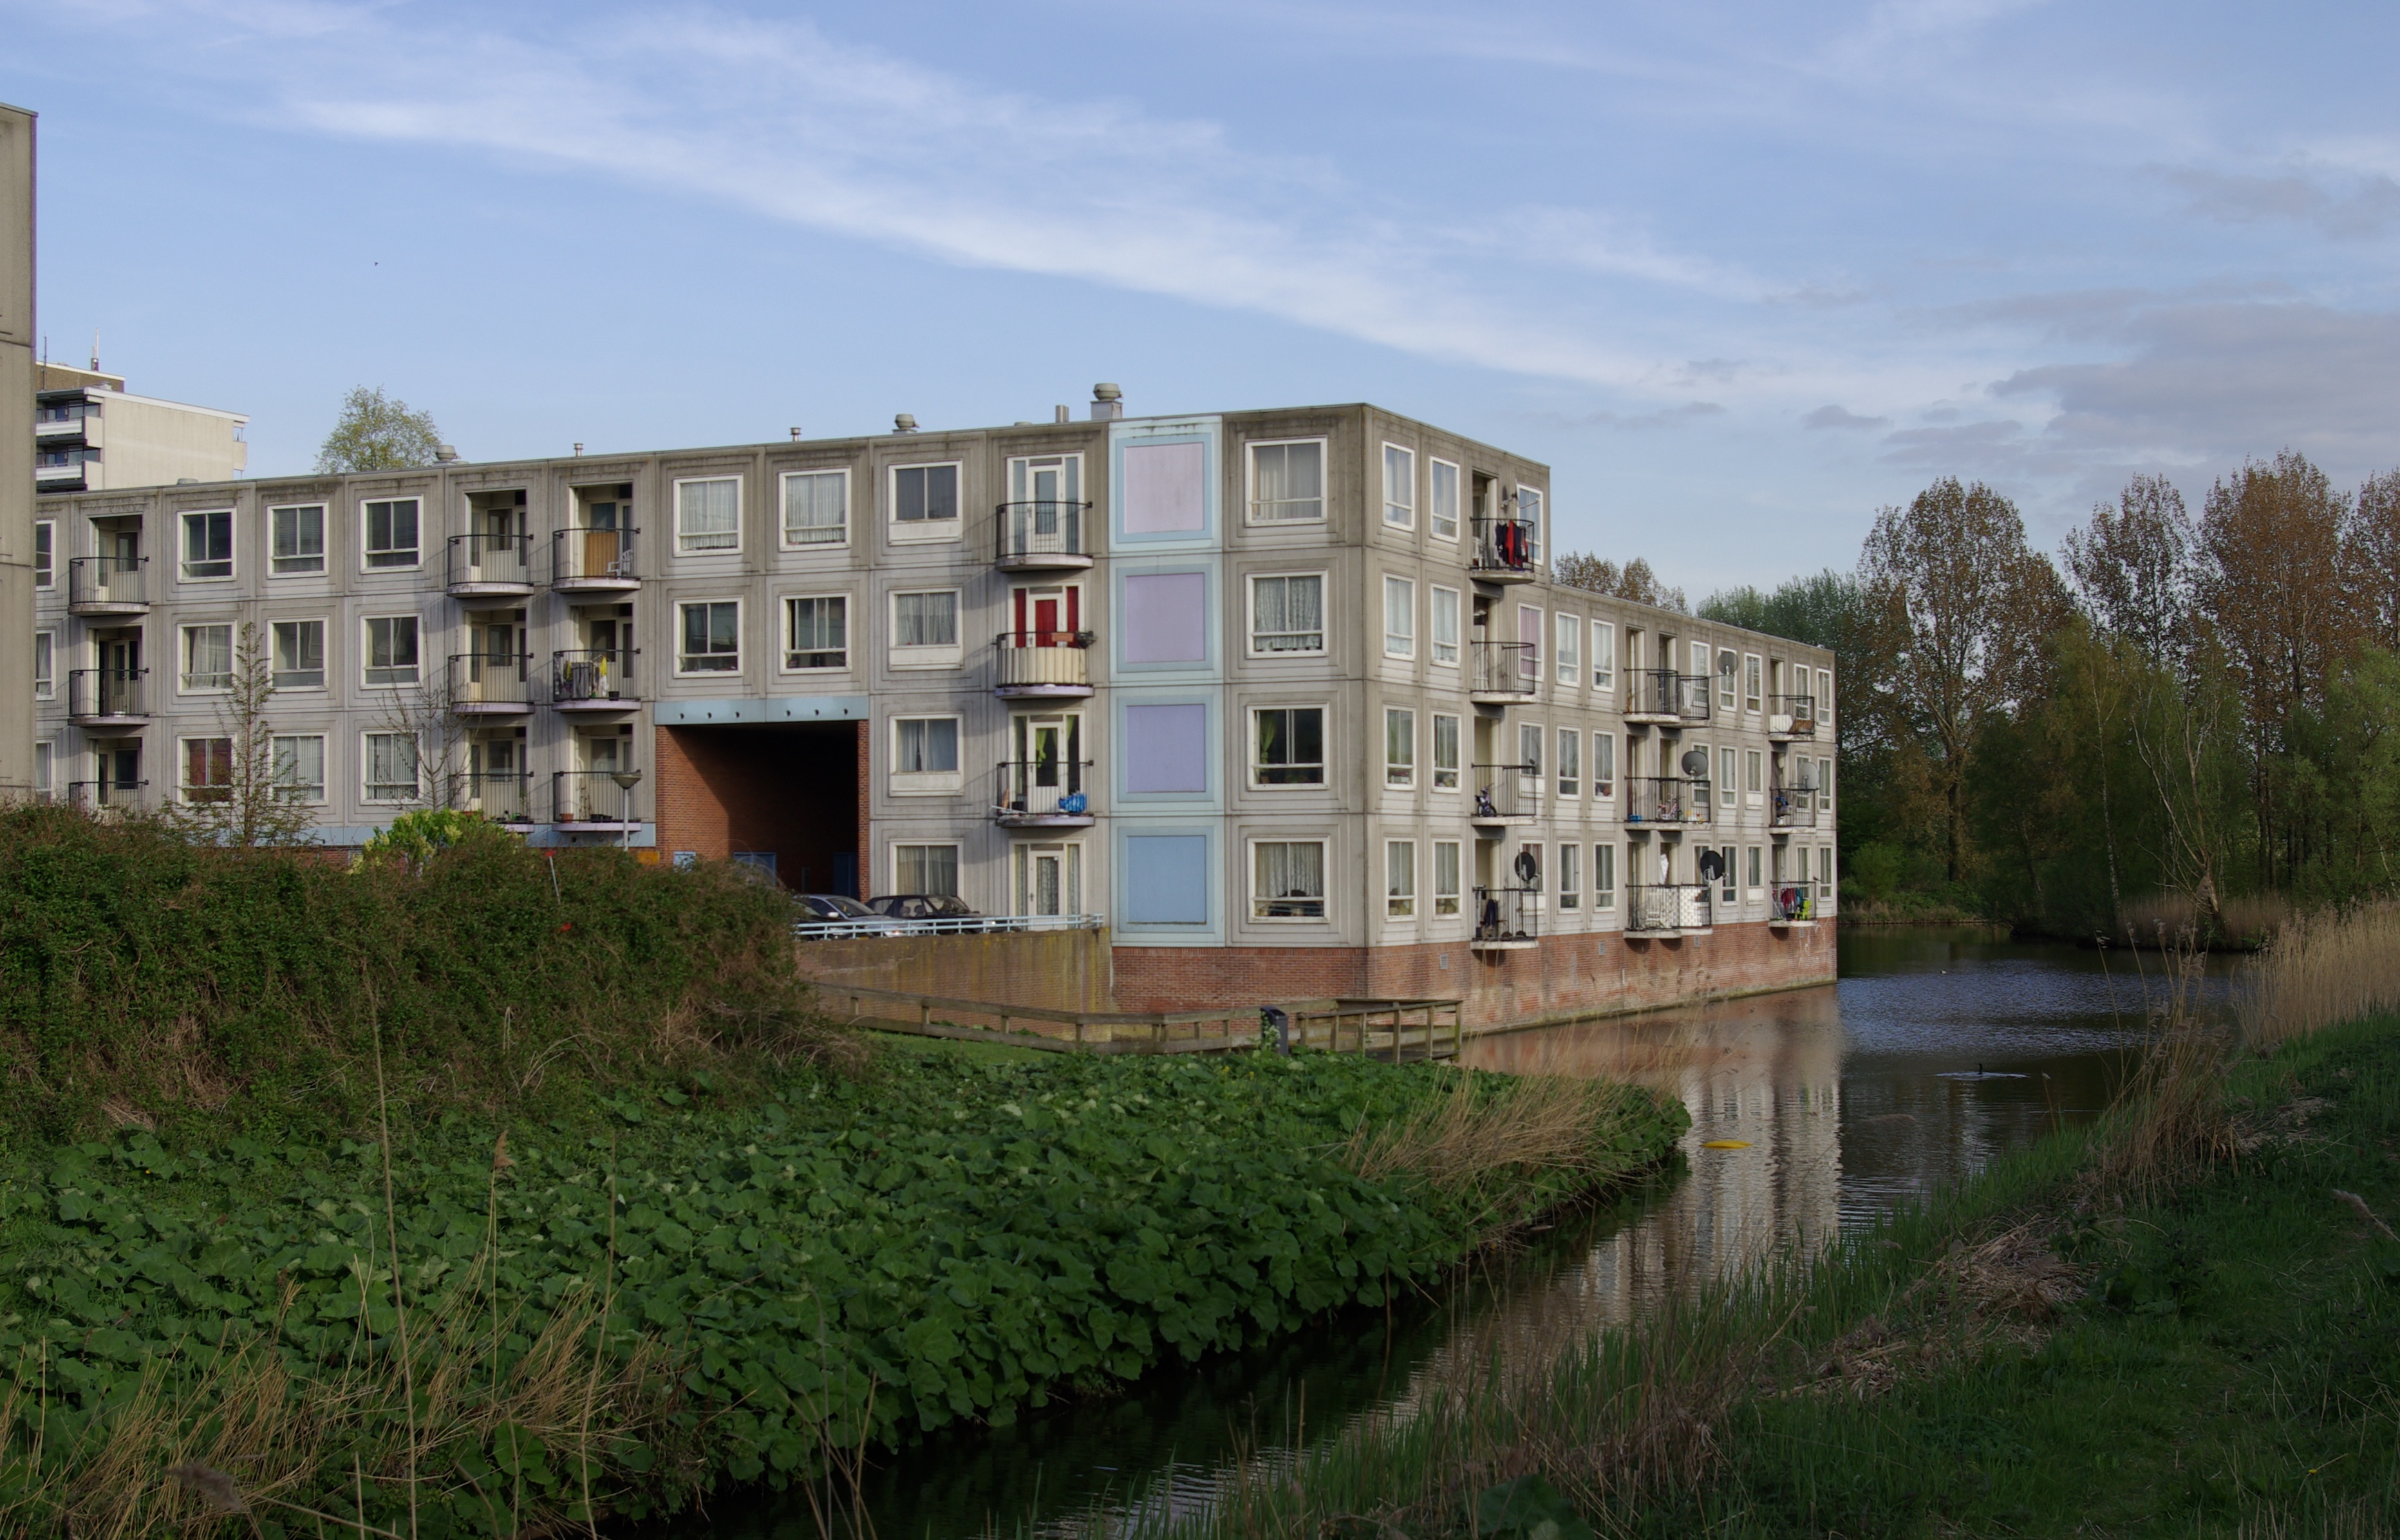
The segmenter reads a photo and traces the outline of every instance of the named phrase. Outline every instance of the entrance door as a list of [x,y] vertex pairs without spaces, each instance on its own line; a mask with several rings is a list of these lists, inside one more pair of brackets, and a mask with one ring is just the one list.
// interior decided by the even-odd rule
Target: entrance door
[[98,647],[100,666],[98,701],[102,714],[111,715],[138,714],[137,689],[140,666],[140,639],[138,632],[101,637]]
[[583,535],[583,564],[580,575],[593,578],[618,575],[620,571],[620,504],[614,500],[593,502],[587,505],[587,527]]
[[1055,813],[1063,797],[1080,794],[1080,716],[1020,716],[1013,721],[1014,757],[1017,763],[1016,777],[1027,812]]
[[1016,913],[1031,916],[1061,916],[1080,913],[1080,845],[1021,845],[1016,848]]
[[1012,606],[1013,643],[1018,647],[1071,647],[1073,635],[1080,631],[1080,587],[1069,585],[1014,590]]

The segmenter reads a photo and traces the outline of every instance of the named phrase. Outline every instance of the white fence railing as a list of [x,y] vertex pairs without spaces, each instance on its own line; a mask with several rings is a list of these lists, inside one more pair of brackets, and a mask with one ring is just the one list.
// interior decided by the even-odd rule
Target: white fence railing
[[1104,915],[1035,915],[1031,916],[985,916],[908,920],[882,917],[834,921],[795,921],[792,934],[802,940],[954,934],[972,934],[1096,930],[1106,927]]

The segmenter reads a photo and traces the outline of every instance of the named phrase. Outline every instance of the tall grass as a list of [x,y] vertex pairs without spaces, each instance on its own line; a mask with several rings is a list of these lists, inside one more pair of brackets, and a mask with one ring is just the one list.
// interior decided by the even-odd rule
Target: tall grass
[[1497,1212],[1524,1192],[1523,1175],[1563,1173],[1592,1188],[1628,1177],[1656,1157],[1648,1144],[1626,1139],[1628,1125],[1655,1124],[1655,1115],[1642,1118],[1651,1094],[1628,1084],[1548,1074],[1503,1077],[1461,1072],[1446,1093],[1429,1098],[1411,1116],[1392,1123],[1362,1124],[1343,1153],[1343,1164],[1372,1182],[1405,1171],[1448,1192],[1474,1192],[1484,1197],[1486,1211],[1477,1226],[1486,1232],[1534,1217]]
[[2382,900],[2345,911],[2326,911],[2288,923],[2250,970],[2240,1018],[2243,1041],[2263,1052],[2284,1041],[2336,1024],[2400,1006],[2400,901]]

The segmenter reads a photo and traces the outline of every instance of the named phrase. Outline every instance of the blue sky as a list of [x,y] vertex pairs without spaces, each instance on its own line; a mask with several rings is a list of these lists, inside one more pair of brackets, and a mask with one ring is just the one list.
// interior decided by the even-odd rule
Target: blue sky
[[1692,593],[1852,562],[1872,512],[1945,473],[1985,478],[2018,498],[2042,544],[2138,470],[2172,474],[2193,501],[2242,457],[2299,447],[2345,484],[2400,463],[2400,111],[2388,81],[2400,8],[1940,1],[1820,6],[1019,3],[850,7],[360,4],[343,0],[1,0],[0,98],[41,112],[41,318],[56,359],[101,358],[136,390],[249,412],[254,473],[305,469],[344,388],[371,382],[427,409],[472,458],[884,431],[899,410],[930,428],[1035,419],[1113,379],[1136,414],[1369,399],[1550,462],[1561,545],[1648,559]]

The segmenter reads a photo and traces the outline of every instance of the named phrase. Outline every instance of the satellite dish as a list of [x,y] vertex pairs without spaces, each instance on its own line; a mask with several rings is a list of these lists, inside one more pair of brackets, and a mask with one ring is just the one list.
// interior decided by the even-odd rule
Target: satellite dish
[[1720,652],[1718,659],[1718,672],[1721,675],[1731,677],[1736,671],[1736,662],[1733,655],[1729,652]]
[[1712,849],[1704,849],[1699,855],[1698,865],[1701,877],[1708,881],[1715,881],[1724,876],[1725,868],[1725,859],[1720,852]]
[[1696,777],[1705,776],[1709,769],[1709,757],[1706,749],[1693,748],[1684,753],[1679,762],[1685,776]]
[[1514,869],[1521,884],[1530,888],[1537,882],[1539,876],[1539,862],[1534,852],[1528,848],[1520,850],[1515,859]]

